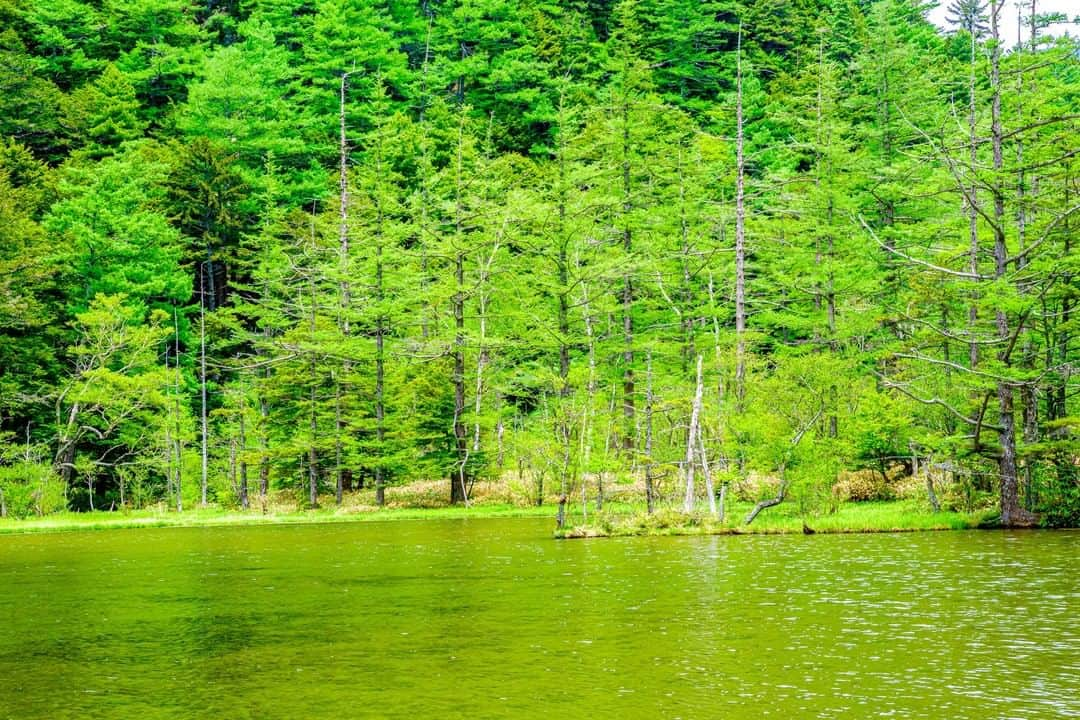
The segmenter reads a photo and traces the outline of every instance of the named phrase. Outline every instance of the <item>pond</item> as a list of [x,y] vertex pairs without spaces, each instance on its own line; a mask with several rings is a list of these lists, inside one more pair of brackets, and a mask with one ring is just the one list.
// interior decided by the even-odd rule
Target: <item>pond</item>
[[551,540],[552,523],[533,520],[379,522],[298,526],[126,530],[0,537],[0,718],[407,718],[586,717],[637,718],[1054,718],[1080,715],[1080,532],[949,532],[901,534]]

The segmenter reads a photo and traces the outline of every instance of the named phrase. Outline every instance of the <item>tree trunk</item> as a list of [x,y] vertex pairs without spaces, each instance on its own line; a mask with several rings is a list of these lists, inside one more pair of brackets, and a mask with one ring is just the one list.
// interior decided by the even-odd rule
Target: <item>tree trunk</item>
[[238,471],[237,460],[236,440],[233,436],[229,441],[228,477],[230,486],[235,496],[239,497]]
[[207,407],[206,358],[205,325],[205,296],[200,288],[200,382],[201,408],[200,412],[201,426],[201,470],[200,503],[203,507],[207,505],[208,467],[208,430]]
[[[995,267],[995,279],[1001,280],[1006,275],[1008,254],[1004,229],[1004,192],[1000,177],[1003,165],[1001,111],[999,20],[1002,0],[991,0],[991,28],[993,43],[991,49],[991,85],[993,90],[991,131],[993,147],[993,164],[995,175],[992,185],[994,199],[995,237],[994,251]],[[1002,379],[997,386],[999,406],[999,438],[1001,453],[999,466],[1002,524],[1007,527],[1032,525],[1037,518],[1019,505],[1015,421],[1013,403],[1013,384]],[[999,309],[996,313],[997,335],[1007,349],[1010,334],[1008,318],[1004,310]],[[1008,367],[1010,350],[1004,349],[998,357]]]
[[[308,464],[309,486],[309,504],[311,508],[318,508],[318,466],[316,445],[317,441],[317,385],[318,381],[316,359],[314,352],[316,324],[316,298],[314,276],[314,269],[309,267],[309,291],[310,295],[309,338],[312,348],[310,352],[309,365],[310,399]],[[314,235],[312,241],[314,251]]]
[[[633,368],[634,352],[633,307],[633,290],[631,276],[628,271],[623,277],[622,301],[624,350],[622,356],[624,366],[623,383],[623,403],[624,429],[623,448],[628,451],[633,448],[636,429],[634,420],[635,410],[635,381]],[[630,264],[632,250],[632,233],[629,219],[632,208],[632,194],[630,157],[629,98],[624,95],[622,106],[622,149],[623,161],[622,165],[623,219],[623,241],[624,263]]]
[[465,292],[463,233],[464,212],[462,190],[465,181],[462,175],[464,120],[463,112],[459,107],[459,125],[456,158],[455,191],[455,236],[456,247],[454,258],[455,291],[452,302],[455,332],[453,346],[453,366],[454,406],[453,430],[455,441],[457,461],[451,481],[451,504],[468,503],[467,492],[467,464],[469,451],[465,423],[465,327],[464,314]]
[[[976,120],[976,42],[974,28],[970,34],[969,114],[968,112],[969,138],[970,172],[974,179],[977,171],[977,150],[978,146]],[[978,260],[979,248],[978,225],[977,186],[973,180],[968,190],[967,200],[969,220],[969,272],[974,276],[978,274]],[[976,335],[977,309],[975,303],[975,290],[968,313],[968,330],[971,340],[969,344],[969,365],[973,369],[978,365],[978,345],[975,339]],[[973,277],[972,282],[976,283],[978,279]]]
[[182,471],[183,459],[180,420],[181,415],[180,408],[180,379],[181,375],[179,357],[179,344],[178,313],[175,305],[173,305],[174,327],[174,356],[175,364],[174,387],[174,409],[175,454],[176,460],[174,486],[175,492],[175,504],[177,512],[181,512],[183,508],[182,491]]
[[687,446],[685,458],[685,470],[686,478],[684,504],[684,512],[689,513],[693,511],[695,502],[694,474],[695,470],[695,445],[699,442],[698,434],[703,392],[702,383],[702,357],[698,354],[697,361],[697,378],[695,394],[692,406],[689,426],[687,436]]
[[[379,453],[375,467],[375,501],[377,506],[381,507],[385,505],[385,472],[383,467],[385,434],[384,382],[385,366],[383,328],[380,316],[379,325],[376,330],[376,373],[375,396],[376,428],[376,437]],[[378,265],[381,289],[381,260]]]
[[752,523],[759,513],[767,508],[776,506],[782,503],[785,498],[787,489],[786,468],[782,465],[780,468],[780,475],[781,479],[777,494],[775,497],[758,502],[746,517],[744,524],[748,525]]
[[260,395],[259,403],[260,409],[260,420],[259,437],[260,451],[259,474],[259,496],[264,503],[267,498],[270,466],[268,433],[269,411],[267,400]]
[[343,499],[344,484],[343,449],[343,420],[341,404],[341,387],[340,380],[335,379],[334,387],[335,393],[335,505],[341,506]]
[[654,511],[655,499],[652,471],[654,465],[652,457],[653,441],[653,427],[652,422],[654,398],[653,392],[652,353],[650,349],[647,354],[646,380],[645,433],[645,487],[647,507],[647,513],[651,515]]
[[927,495],[934,512],[939,512],[941,508],[935,490],[930,466],[925,467]]
[[[385,506],[385,486],[386,482],[384,465],[385,451],[385,350],[386,320],[383,304],[385,300],[383,252],[384,234],[383,224],[384,212],[381,194],[377,192],[375,201],[377,213],[376,221],[375,274],[375,298],[378,304],[375,334],[375,402],[377,457],[374,472],[376,505],[380,507]],[[380,135],[375,161],[377,174],[381,182],[383,176],[382,163],[382,136]]]
[[746,312],[745,308],[746,292],[745,267],[746,256],[745,245],[745,200],[744,177],[744,122],[742,96],[742,73],[741,50],[742,28],[740,21],[737,50],[736,105],[736,188],[735,295],[736,347],[736,366],[735,375],[737,411],[742,413],[745,402],[746,348]]
[[712,476],[708,462],[705,445],[703,439],[702,424],[699,420],[697,431],[697,441],[701,464],[706,486],[706,492],[709,503],[709,510],[711,515],[716,515],[717,511],[715,491],[713,483]]
[[[349,281],[350,269],[350,257],[348,215],[349,200],[348,185],[348,151],[346,113],[346,93],[350,72],[342,72],[339,93],[339,267],[340,329],[347,348],[351,333],[350,320],[351,290]],[[342,461],[344,425],[342,411],[342,383],[347,382],[351,369],[351,363],[347,359],[342,362],[342,376],[340,380],[335,380],[335,504],[340,506],[343,500],[344,482],[344,469]]]
[[466,502],[466,466],[468,455],[467,433],[464,421],[465,399],[464,312],[464,256],[459,253],[455,260],[455,276],[457,283],[457,291],[454,296],[453,309],[455,324],[455,334],[453,360],[453,379],[455,408],[453,426],[457,456],[457,460],[451,485],[451,504]]
[[242,410],[239,420],[239,441],[240,445],[239,470],[239,497],[241,508],[245,510],[249,508],[248,487],[248,472],[246,454],[246,431],[244,414]]

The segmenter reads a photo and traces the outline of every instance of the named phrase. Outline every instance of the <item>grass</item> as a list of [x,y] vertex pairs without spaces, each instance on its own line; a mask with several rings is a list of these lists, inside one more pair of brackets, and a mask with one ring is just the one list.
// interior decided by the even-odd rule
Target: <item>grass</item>
[[[189,507],[180,513],[163,504],[141,509],[125,508],[117,511],[65,512],[22,519],[0,518],[0,534],[154,527],[201,527],[247,525],[266,525],[436,519],[523,518],[549,518],[554,528],[557,509],[555,497],[550,495],[541,506],[535,505],[528,492],[503,483],[485,482],[474,485],[469,507],[449,505],[449,488],[446,481],[428,481],[386,488],[386,506],[376,507],[373,489],[368,489],[346,493],[340,506],[336,505],[332,495],[321,496],[319,509],[306,509],[292,492],[282,491],[271,493],[264,503],[255,495],[249,510],[212,504],[206,507],[199,507],[189,501]],[[634,502],[636,487],[615,488],[613,497],[607,504],[609,515],[630,514],[644,507]]]
[[834,513],[810,515],[800,512],[796,505],[783,505],[764,510],[751,525],[745,525],[743,520],[753,505],[746,503],[729,504],[724,522],[702,512],[687,514],[671,509],[662,509],[650,516],[640,512],[627,516],[599,516],[592,523],[570,524],[555,533],[557,537],[568,538],[675,535],[757,534],[838,533],[866,533],[971,529],[986,526],[989,519],[986,513],[933,512],[917,501],[900,500],[887,502],[844,503]]
[[[371,489],[346,494],[342,506],[335,505],[333,496],[321,497],[318,509],[305,509],[290,492],[275,492],[263,503],[256,497],[250,510],[219,506],[191,507],[179,513],[161,504],[149,508],[87,513],[68,512],[24,519],[0,518],[0,534],[151,527],[197,527],[437,519],[500,518],[547,518],[554,527],[557,508],[554,497],[547,498],[541,507],[532,503],[527,493],[503,483],[477,483],[469,507],[448,505],[446,481],[434,481],[387,488],[386,507],[376,507]],[[603,512],[596,512],[591,503],[587,513],[583,513],[580,498],[573,498],[567,508],[567,526],[555,533],[560,538],[667,535],[802,533],[804,523],[818,533],[886,532],[975,528],[986,524],[988,517],[981,513],[931,512],[924,502],[909,500],[841,504],[835,513],[807,515],[793,502],[764,510],[750,527],[741,522],[752,505],[744,502],[729,503],[726,522],[721,523],[701,511],[689,516],[669,506],[647,516],[636,485],[612,485]]]
[[503,504],[492,504],[435,508],[408,508],[398,507],[355,511],[334,506],[331,498],[331,505],[312,510],[269,511],[265,514],[258,509],[243,511],[233,508],[209,507],[188,509],[181,512],[171,511],[160,507],[113,512],[103,511],[82,513],[66,512],[40,517],[0,520],[0,534],[151,527],[199,527],[241,525],[263,525],[427,519],[533,517],[554,517],[555,509],[551,506],[523,506]]

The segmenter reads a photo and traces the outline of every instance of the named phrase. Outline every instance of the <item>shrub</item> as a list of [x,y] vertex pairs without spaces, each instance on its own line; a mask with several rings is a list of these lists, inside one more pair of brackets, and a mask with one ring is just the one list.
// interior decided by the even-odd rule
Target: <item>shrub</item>
[[895,466],[888,471],[888,476],[883,477],[880,471],[867,469],[841,472],[832,488],[833,496],[839,501],[853,501],[857,502],[879,500],[889,500],[894,498],[895,494],[889,482],[898,476],[899,472],[894,470],[900,466]]
[[48,464],[22,461],[8,466],[0,467],[0,487],[6,512],[12,517],[23,518],[33,515],[46,515],[65,509],[67,501],[65,485]]

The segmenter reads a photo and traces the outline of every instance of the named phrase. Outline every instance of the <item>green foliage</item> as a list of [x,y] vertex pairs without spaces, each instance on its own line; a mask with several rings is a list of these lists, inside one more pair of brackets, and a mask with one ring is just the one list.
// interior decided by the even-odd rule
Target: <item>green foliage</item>
[[[1075,39],[1053,37],[1044,17],[1037,40],[1019,47],[988,36],[978,2],[954,2],[955,28],[937,29],[914,0],[707,0],[452,0],[425,2],[339,0],[46,0],[0,3],[0,433],[48,450],[73,508],[189,504],[199,498],[204,451],[210,499],[230,506],[277,490],[311,503],[331,490],[420,481],[514,481],[522,498],[581,492],[599,505],[602,484],[650,485],[657,507],[681,506],[693,466],[699,503],[704,475],[746,500],[777,498],[804,515],[841,512],[841,499],[923,498],[919,478],[895,477],[919,466],[937,473],[941,503],[967,510],[1022,503],[1054,525],[1076,522],[1077,308],[1080,263],[1075,247],[1077,56]],[[736,267],[745,312],[736,319]],[[700,438],[687,433],[696,403]],[[26,508],[23,482],[8,491]]]
[[58,198],[42,222],[51,237],[55,263],[62,269],[69,290],[66,294],[73,313],[86,308],[97,294],[125,294],[131,302],[147,308],[186,300],[191,290],[180,270],[180,236],[162,212],[163,188],[167,167],[153,146],[139,145],[118,156],[106,158],[94,165],[68,164],[59,175]]
[[98,78],[70,95],[67,103],[65,124],[77,142],[85,143],[86,151],[92,156],[101,155],[125,141],[137,139],[142,136],[144,125],[138,116],[139,103],[136,97],[134,88],[114,65],[109,63]]
[[66,487],[49,464],[25,460],[19,460],[9,465],[0,465],[0,501],[9,517],[24,518],[32,515],[41,516],[58,512],[66,507]]

